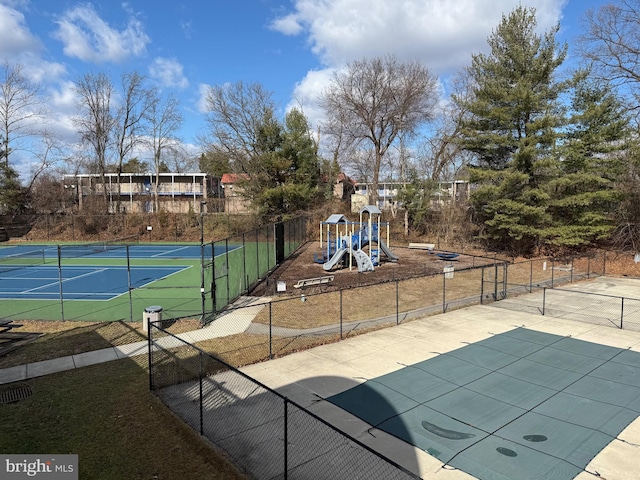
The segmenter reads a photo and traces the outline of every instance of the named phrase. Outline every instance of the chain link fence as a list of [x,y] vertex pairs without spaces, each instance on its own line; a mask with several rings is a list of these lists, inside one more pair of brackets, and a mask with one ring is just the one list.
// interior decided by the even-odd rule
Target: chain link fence
[[[571,257],[512,263],[495,259],[495,263],[458,270],[450,268],[438,274],[357,287],[260,302],[221,311],[211,318],[210,328],[226,328],[235,333],[221,341],[199,341],[195,338],[189,343],[171,334],[159,324],[152,325],[149,340],[150,387],[165,403],[195,429],[225,451],[253,478],[417,478],[319,418],[309,411],[242,373],[236,367],[288,354],[427,315],[442,313],[469,305],[499,302],[512,296],[537,290],[547,299],[540,312],[539,302],[535,307],[537,313],[575,319],[622,328],[640,329],[640,300],[600,295],[595,302],[593,295],[570,291],[576,302],[551,301],[551,296],[565,292],[557,287],[578,280],[606,274],[607,257],[597,255],[589,257]],[[245,237],[242,244],[244,251],[249,243]]]
[[229,455],[252,479],[365,479],[398,480],[419,478],[347,434],[342,432],[308,410],[249,377],[235,368],[170,333],[155,322],[149,324],[149,378],[151,390],[189,425]]
[[205,272],[204,295],[211,300],[211,306],[203,323],[207,324],[215,318],[216,314],[251,289],[272,269],[287,258],[307,241],[307,219],[302,217],[263,227],[216,242],[204,245],[210,256],[204,260],[203,265]]
[[[3,297],[0,301],[0,318],[10,320],[104,321],[140,321],[144,309],[151,305],[161,305],[167,318],[194,318],[206,323],[217,312],[246,292],[278,262],[282,261],[306,241],[306,218],[298,218],[279,224],[268,225],[221,241],[194,246],[187,244],[161,244],[169,250],[175,245],[176,254],[144,255],[137,247],[154,249],[154,243],[141,241],[150,237],[135,235],[114,239],[84,243],[20,245],[19,253],[10,248],[0,250],[0,274],[7,273],[3,277]],[[181,258],[180,251],[186,248],[199,248],[199,254]],[[29,279],[29,267],[43,267],[33,279]],[[3,250],[13,252],[3,256]]]
[[[474,304],[489,303],[506,296],[505,285],[502,281],[503,273],[496,277],[496,272],[504,272],[506,264],[474,267],[402,280],[398,279],[372,285],[365,285],[291,297],[274,299],[267,302],[253,302],[221,311],[209,322],[212,327],[226,328],[231,331],[244,333],[233,340],[245,339],[240,344],[242,365],[288,354],[322,344],[334,342],[365,332],[402,323],[414,318],[440,313]],[[233,362],[232,357],[226,356],[228,360]],[[228,353],[212,350],[216,353]]]
[[544,288],[541,313],[547,316],[635,331],[640,331],[640,299],[615,296],[589,292],[561,289]]

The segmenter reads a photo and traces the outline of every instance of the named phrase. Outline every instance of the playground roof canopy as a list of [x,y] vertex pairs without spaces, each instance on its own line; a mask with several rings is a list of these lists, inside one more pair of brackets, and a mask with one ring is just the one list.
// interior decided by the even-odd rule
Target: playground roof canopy
[[348,220],[344,215],[340,214],[333,214],[328,217],[328,219],[322,223],[329,224],[334,224],[345,223],[345,224],[349,223]]
[[382,214],[381,210],[376,206],[374,205],[366,205],[360,209],[359,214],[361,214],[365,212],[369,213],[370,215],[375,214]]

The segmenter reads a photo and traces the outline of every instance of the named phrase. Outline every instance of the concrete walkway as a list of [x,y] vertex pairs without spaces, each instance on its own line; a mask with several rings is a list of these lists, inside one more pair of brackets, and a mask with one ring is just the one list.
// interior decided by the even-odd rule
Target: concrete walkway
[[[116,360],[148,354],[148,341],[140,341],[134,343],[106,348],[88,352],[6,368],[0,370],[0,384],[6,384],[73,369]],[[248,329],[253,319],[271,298],[257,298],[243,297],[234,304],[245,307],[238,310],[232,310],[222,315],[213,323],[200,329],[175,335],[179,340],[173,337],[165,337],[160,339],[156,342],[163,348],[173,348],[183,345],[180,340],[191,344],[210,339],[241,333]]]

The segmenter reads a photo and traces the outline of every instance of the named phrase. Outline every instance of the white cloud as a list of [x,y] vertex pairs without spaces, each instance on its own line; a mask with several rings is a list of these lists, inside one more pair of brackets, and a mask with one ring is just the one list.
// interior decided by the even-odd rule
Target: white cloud
[[[446,0],[400,0],[392,2],[385,0],[294,0],[293,12],[288,12],[271,23],[270,28],[286,35],[304,34],[321,63],[327,68],[309,71],[296,86],[287,109],[301,106],[312,127],[320,124],[325,116],[317,100],[328,84],[334,71],[344,67],[347,63],[364,58],[392,54],[401,60],[420,60],[442,79],[470,63],[472,53],[488,50],[487,38],[500,22],[503,14],[507,14],[521,4],[521,0],[458,0],[454,2]],[[567,0],[528,0],[527,5],[535,8],[539,31],[545,31],[558,23]]]
[[24,74],[32,82],[38,84],[46,84],[57,81],[59,79],[64,77],[67,72],[66,67],[60,63],[47,61],[39,57],[26,54],[20,58],[20,62],[24,67]]
[[120,62],[129,57],[143,54],[150,40],[144,31],[142,24],[135,17],[130,17],[127,26],[122,30],[115,29],[110,26],[100,17],[91,4],[83,4],[65,12],[57,21],[58,28],[54,33],[54,37],[64,44],[64,53],[68,56],[95,63],[112,62]]
[[319,99],[324,90],[329,83],[335,69],[330,68],[321,70],[312,70],[307,73],[303,80],[297,83],[294,89],[292,101],[287,105],[287,111],[293,108],[298,108],[302,110],[309,122],[310,126],[314,129],[324,120],[324,113],[319,104]]
[[[302,33],[307,36],[313,51],[326,66],[339,66],[353,60],[392,53],[401,59],[419,59],[438,74],[454,71],[469,63],[471,53],[486,49],[486,39],[500,21],[502,16],[521,4],[521,0],[460,0],[453,2],[446,0],[405,0],[391,2],[387,0],[294,0],[294,12],[285,14],[272,22],[270,27],[287,35]],[[568,0],[530,0],[526,4],[536,8],[538,24],[541,30],[546,30],[560,20],[562,9]]]
[[157,57],[149,67],[150,76],[160,82],[163,87],[174,87],[182,89],[188,87],[189,83],[183,72],[183,66],[175,59]]
[[207,96],[210,86],[211,85],[205,84],[200,84],[198,87],[198,99],[196,103],[198,112],[204,114],[208,113]]
[[299,22],[297,14],[290,14],[283,17],[276,19],[271,23],[270,28],[286,35],[296,35],[302,32],[304,26]]
[[38,39],[32,35],[26,24],[24,15],[20,12],[14,9],[0,3],[0,56],[5,57],[11,57],[23,54],[30,51],[41,49],[41,45]]

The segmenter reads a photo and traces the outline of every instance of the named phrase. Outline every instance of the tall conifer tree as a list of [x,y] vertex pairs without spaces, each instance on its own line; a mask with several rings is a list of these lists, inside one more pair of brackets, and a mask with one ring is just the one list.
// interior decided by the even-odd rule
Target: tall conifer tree
[[622,193],[615,189],[616,184],[623,172],[622,155],[626,149],[629,136],[629,121],[622,104],[607,84],[597,82],[589,78],[586,72],[581,72],[574,87],[571,103],[571,113],[566,130],[566,136],[560,149],[559,177],[548,184],[548,190],[551,197],[548,210],[553,221],[546,236],[552,245],[571,247],[582,247],[607,237],[615,227],[613,213],[622,198]]
[[550,220],[547,210],[549,196],[545,188],[554,165],[553,153],[557,138],[556,130],[563,123],[558,100],[569,84],[556,80],[556,74],[566,55],[566,46],[559,46],[555,39],[559,25],[542,35],[536,33],[535,9],[520,6],[504,17],[488,39],[490,54],[473,54],[472,63],[467,72],[472,85],[473,93],[470,98],[453,97],[455,101],[470,113],[462,122],[460,143],[463,148],[475,154],[476,161],[471,170],[471,181],[480,185],[471,197],[476,219],[483,226],[482,235],[493,248],[507,249],[523,254],[540,245]]

